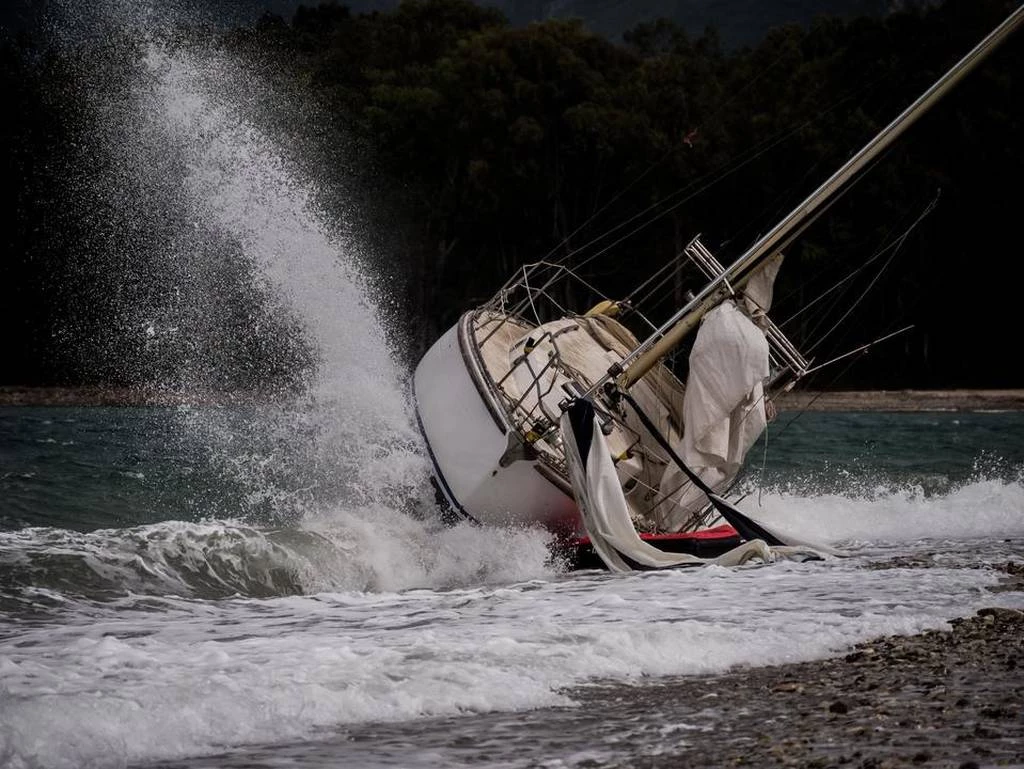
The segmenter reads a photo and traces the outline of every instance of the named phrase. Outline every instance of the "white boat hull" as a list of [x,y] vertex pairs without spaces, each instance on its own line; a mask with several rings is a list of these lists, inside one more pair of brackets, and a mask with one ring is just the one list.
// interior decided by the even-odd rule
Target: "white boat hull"
[[508,447],[509,426],[481,374],[480,367],[464,338],[465,317],[434,344],[419,363],[414,376],[414,393],[420,426],[430,452],[439,486],[455,511],[482,524],[505,526],[525,526],[540,525],[569,535],[582,531],[580,514],[568,487],[557,483],[537,460],[521,459],[502,465],[501,460]]

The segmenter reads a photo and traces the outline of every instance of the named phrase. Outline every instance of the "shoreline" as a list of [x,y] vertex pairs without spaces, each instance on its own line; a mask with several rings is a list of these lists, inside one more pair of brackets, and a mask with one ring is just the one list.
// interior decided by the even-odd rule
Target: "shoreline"
[[283,396],[254,392],[185,392],[145,387],[113,387],[93,386],[71,387],[36,387],[0,386],[0,406],[80,407],[148,407],[201,406],[259,405],[281,402]]
[[815,411],[822,412],[855,411],[921,412],[1004,411],[1024,411],[1024,389],[970,389],[924,390],[907,389],[902,390],[838,391],[796,391],[784,394],[775,401],[779,411]]
[[[783,394],[776,399],[778,411],[853,412],[986,412],[1024,411],[1024,389],[966,389],[926,390],[907,389],[901,390],[825,391],[796,391]],[[0,386],[0,406],[56,406],[77,407],[100,406],[202,406],[257,405],[280,402],[282,395],[249,392],[187,393],[149,388],[107,387],[34,387]]]

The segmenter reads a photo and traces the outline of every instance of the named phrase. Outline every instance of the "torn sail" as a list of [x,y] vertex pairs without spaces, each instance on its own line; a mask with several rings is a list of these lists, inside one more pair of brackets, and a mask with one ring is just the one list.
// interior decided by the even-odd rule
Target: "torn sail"
[[[726,301],[706,314],[697,335],[689,360],[690,367],[684,400],[684,432],[680,454],[684,462],[713,490],[721,491],[738,473],[747,452],[763,431],[767,423],[764,402],[763,382],[769,373],[769,347],[763,331],[732,301]],[[699,510],[707,501],[703,492],[687,480],[680,469],[669,464],[659,485],[664,494],[678,489],[662,507],[660,518],[665,530],[674,531],[686,525],[695,510]]]
[[613,462],[592,404],[583,399],[577,399],[570,404],[560,419],[560,430],[574,495],[581,512],[585,528],[594,549],[612,572],[625,572],[637,569],[662,569],[711,564],[726,566],[738,566],[753,560],[770,563],[776,556],[761,538],[748,541],[716,558],[707,559],[687,554],[665,552],[643,541],[638,534],[629,515],[629,509],[616,473]]

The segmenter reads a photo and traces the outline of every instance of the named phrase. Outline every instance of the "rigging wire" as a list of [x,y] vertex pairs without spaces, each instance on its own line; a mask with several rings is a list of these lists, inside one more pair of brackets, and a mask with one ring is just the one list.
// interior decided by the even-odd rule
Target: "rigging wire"
[[[696,197],[787,141],[794,135],[819,122],[846,103],[877,85],[883,78],[879,77],[852,90],[813,117],[805,120],[790,129],[779,131],[740,155],[737,159],[703,174],[689,184],[655,202],[557,259],[552,260],[551,265],[559,266],[644,216],[671,202],[668,207],[655,213],[625,234],[589,255],[574,267],[578,270]],[[596,217],[596,213],[549,251],[548,259]],[[539,290],[544,292],[559,279],[557,272]],[[520,313],[525,305],[521,302],[513,308],[513,312]],[[598,211],[602,211],[624,193],[620,193]],[[656,164],[652,165],[641,177],[646,176]]]
[[816,372],[841,360],[861,352],[865,352],[870,348],[877,344],[913,329],[915,326],[910,324],[870,342],[859,346],[853,349],[834,357],[823,363],[808,369],[804,374],[805,376]]
[[[855,269],[848,273],[814,299],[804,305],[778,324],[781,327],[785,327],[798,317],[817,305],[842,286],[863,272],[872,264],[879,259],[890,250],[902,244],[912,231],[937,205],[941,190],[911,224],[897,237],[882,246],[870,257]],[[809,279],[807,283],[812,283],[827,272],[824,269],[816,275]],[[794,295],[797,291],[792,291],[778,303],[784,303]]]
[[[820,390],[797,412],[795,416],[780,427],[774,434],[777,439],[802,416],[809,411],[814,404],[843,376],[847,373],[856,361],[855,358],[839,371],[828,383],[824,388]],[[723,493],[723,496],[731,492],[749,473],[748,465],[743,465]],[[859,351],[864,354],[876,343],[894,335],[890,334],[885,337],[867,345]],[[765,432],[766,447],[764,463],[762,467],[762,478],[766,466],[767,450],[767,426]],[[833,362],[840,359],[836,358]]]
[[[829,293],[858,274],[888,251],[892,250],[890,256],[865,290],[832,327],[820,338],[808,348],[808,352],[812,351],[848,317],[878,281],[914,229],[938,204],[939,192],[935,197],[904,231],[895,239],[881,248],[866,262],[829,289],[813,303],[816,303]],[[891,331],[868,343],[858,346],[804,372],[805,377],[843,360],[858,354],[865,354],[876,345],[912,329],[914,325],[908,325],[897,330]],[[825,388],[813,397],[795,417],[778,430],[777,437],[804,413],[841,377],[851,368],[855,360],[853,360],[834,377]],[[729,485],[726,494],[734,488],[748,472],[744,467]],[[768,428],[766,424],[764,450],[762,462],[762,478],[767,461]],[[756,403],[743,415],[744,420],[757,405]],[[800,314],[801,310],[786,320],[786,324]],[[760,504],[763,488],[759,486],[758,504]],[[768,396],[764,393],[762,399]]]
[[[656,168],[662,164],[673,154],[679,151],[680,147],[677,143],[671,146],[656,160],[651,163],[642,173],[610,199],[574,230],[551,249],[544,259],[551,259],[555,253],[573,237],[592,223],[597,217],[645,178]],[[731,105],[778,64],[786,52],[782,51],[769,66],[760,70],[759,74],[739,89],[728,99],[721,103],[709,118],[696,126],[697,130],[710,124],[714,124],[726,107]],[[572,252],[567,253],[564,258],[568,258],[581,249],[577,249]]]
[[[911,233],[922,220],[936,207],[939,195],[938,194],[913,223],[898,237],[893,245],[891,254],[868,285],[860,295],[841,317],[820,337],[807,349],[809,353],[819,347],[821,343],[837,329],[856,308],[871,290],[881,277],[900,251]],[[812,336],[821,325],[820,322],[813,332]]]
[[[669,207],[651,217],[622,237],[588,257],[575,267],[580,268],[620,243],[745,167],[812,125],[817,123],[882,80],[879,76],[869,83],[860,85],[815,115],[790,128],[779,131],[740,155],[737,159],[705,173],[689,184],[655,202],[562,256],[554,263],[561,264],[654,210],[673,201]],[[596,217],[596,213],[557,245],[548,254],[548,259],[571,238]],[[664,157],[641,175],[646,176]],[[686,195],[680,200],[674,200],[682,195]],[[613,200],[619,199],[620,192]],[[601,210],[610,205],[611,200]]]
[[761,470],[759,475],[758,496],[758,507],[762,506],[763,485],[763,481],[767,464],[770,420],[766,420],[766,424],[763,433],[764,438],[763,445],[762,461]]
[[[797,412],[795,416],[791,419],[778,430],[777,435],[782,433],[802,416],[809,411],[811,406],[815,403],[841,378],[852,368],[857,359],[854,358],[845,366],[821,389]],[[873,342],[856,349],[846,354],[833,359],[830,364],[849,357],[857,353],[861,355],[867,354],[874,345],[906,331],[913,327],[905,327],[894,332],[890,332]],[[823,368],[820,366],[815,369]]]

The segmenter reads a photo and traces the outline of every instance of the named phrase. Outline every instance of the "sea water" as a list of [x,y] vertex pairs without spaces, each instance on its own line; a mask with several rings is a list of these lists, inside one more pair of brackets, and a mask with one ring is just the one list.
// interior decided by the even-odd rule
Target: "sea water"
[[[649,732],[620,723],[606,727],[627,742],[576,737],[572,719],[589,715],[582,692],[606,686],[620,699],[666,676],[698,677],[733,668],[826,657],[880,634],[918,632],[987,605],[1022,605],[1019,594],[996,592],[1003,564],[1024,551],[1024,416],[1008,414],[782,414],[750,456],[739,505],[761,521],[841,549],[846,556],[814,562],[623,575],[566,572],[544,531],[440,524],[408,395],[410,372],[391,324],[395,300],[379,287],[354,208],[325,207],[317,182],[260,117],[266,105],[256,74],[221,52],[142,39],[134,76],[104,103],[88,150],[96,170],[68,205],[100,205],[134,234],[110,248],[128,247],[124,314],[111,329],[111,355],[131,372],[161,362],[160,388],[188,407],[0,408],[0,767],[242,766],[593,766],[668,750],[687,726],[664,714],[636,713]],[[245,332],[272,350],[285,330],[295,377],[272,396],[217,406],[205,397],[224,381],[220,358],[232,354],[219,275],[229,261],[252,277],[252,302]],[[132,285],[165,287],[133,299]]]
[[[602,572],[569,572],[550,556],[544,532],[441,525],[424,506],[404,505],[388,488],[381,501],[347,502],[342,483],[311,490],[304,476],[302,500],[277,521],[223,470],[222,447],[199,446],[191,428],[197,414],[224,411],[224,407],[118,408],[11,407],[0,410],[3,527],[0,551],[0,764],[13,767],[135,766],[170,760],[175,766],[398,765],[531,765],[593,755],[531,715],[535,742],[510,736],[504,751],[478,745],[537,708],[571,714],[581,685],[646,685],[665,676],[690,676],[829,656],[876,635],[921,631],[988,605],[1024,606],[1020,594],[991,592],[1000,580],[999,564],[1024,556],[1024,414],[806,414],[786,428],[786,413],[771,428],[779,432],[742,505],[753,515],[840,548],[846,557],[732,569],[718,567],[615,576]],[[286,499],[295,492],[279,477],[270,499]]]

